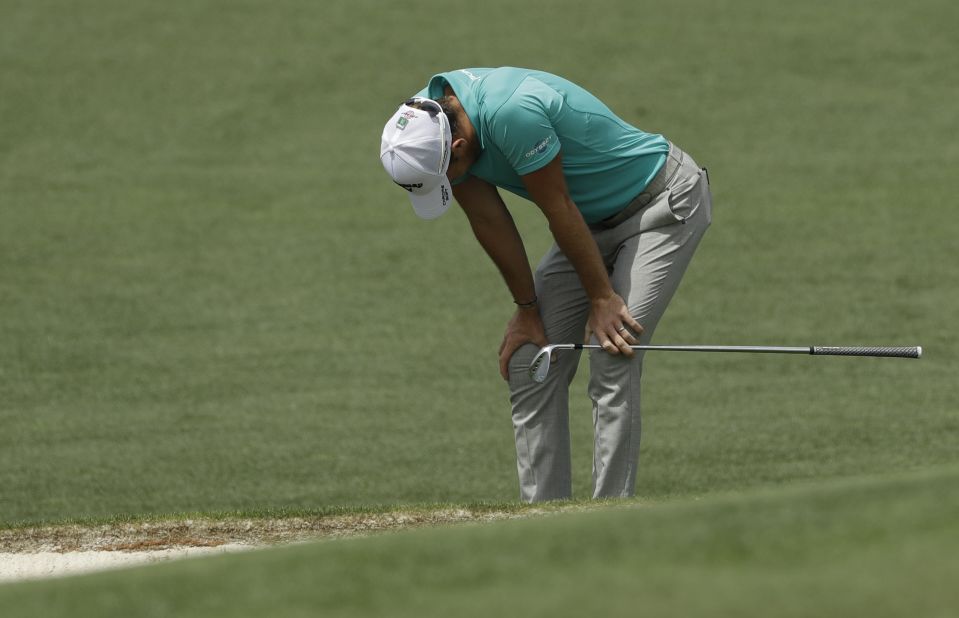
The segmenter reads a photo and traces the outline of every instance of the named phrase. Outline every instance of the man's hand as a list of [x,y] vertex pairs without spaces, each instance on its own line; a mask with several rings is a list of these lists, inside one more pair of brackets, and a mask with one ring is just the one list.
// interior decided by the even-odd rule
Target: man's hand
[[586,339],[587,344],[591,334],[595,334],[599,343],[607,353],[614,354],[622,353],[629,357],[634,356],[634,351],[628,346],[638,344],[638,336],[642,334],[644,329],[630,314],[626,305],[622,298],[614,293],[609,296],[593,300],[587,326]]
[[542,321],[537,306],[526,308],[518,308],[508,324],[499,351],[499,358],[500,372],[503,379],[508,381],[508,365],[511,357],[518,348],[527,343],[533,343],[540,347],[545,347],[548,343]]

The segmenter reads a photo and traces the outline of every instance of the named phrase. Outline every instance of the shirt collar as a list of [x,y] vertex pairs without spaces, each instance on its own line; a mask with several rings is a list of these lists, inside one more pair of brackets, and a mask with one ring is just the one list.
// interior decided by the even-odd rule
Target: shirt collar
[[446,83],[450,85],[464,109],[480,141],[480,148],[485,149],[484,127],[481,123],[479,113],[479,107],[476,89],[480,79],[468,71],[464,70],[459,70],[438,74],[432,77],[428,86],[428,94],[430,98],[437,99],[443,96]]

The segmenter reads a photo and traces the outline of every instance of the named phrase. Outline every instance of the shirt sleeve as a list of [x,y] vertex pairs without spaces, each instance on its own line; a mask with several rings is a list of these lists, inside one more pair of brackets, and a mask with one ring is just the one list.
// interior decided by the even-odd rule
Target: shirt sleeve
[[560,94],[536,79],[527,78],[505,103],[489,119],[489,133],[492,141],[519,175],[529,174],[543,167],[555,158],[560,150],[560,143],[551,120],[562,108],[563,100]]

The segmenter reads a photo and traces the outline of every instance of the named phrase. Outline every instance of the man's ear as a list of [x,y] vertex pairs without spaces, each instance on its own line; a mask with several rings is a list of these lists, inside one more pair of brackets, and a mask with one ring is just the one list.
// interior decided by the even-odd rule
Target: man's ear
[[451,150],[453,153],[458,155],[463,154],[468,151],[469,143],[466,139],[461,137],[461,138],[454,139],[451,143]]

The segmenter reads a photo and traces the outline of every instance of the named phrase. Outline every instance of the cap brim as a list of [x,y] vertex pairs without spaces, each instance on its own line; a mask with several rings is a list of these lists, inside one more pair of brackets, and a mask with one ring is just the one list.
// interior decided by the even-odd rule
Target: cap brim
[[452,190],[449,182],[444,176],[433,190],[425,193],[410,193],[410,198],[416,215],[422,219],[427,220],[431,220],[439,217],[447,211],[451,204],[452,200]]

